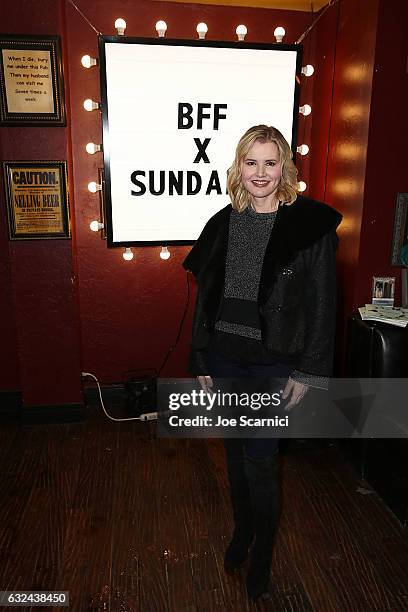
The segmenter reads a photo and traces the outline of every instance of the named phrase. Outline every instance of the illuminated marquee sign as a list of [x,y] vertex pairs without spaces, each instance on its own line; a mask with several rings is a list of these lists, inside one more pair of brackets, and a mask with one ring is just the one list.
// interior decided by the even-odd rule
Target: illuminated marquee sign
[[296,144],[296,123],[298,112],[298,90],[296,76],[300,74],[300,50],[296,46],[174,40],[113,37],[100,37],[100,44],[107,237],[109,246],[129,246],[138,244],[163,245],[193,243],[210,216],[229,202],[226,186],[226,173],[233,160],[236,145],[241,135],[251,126],[262,123],[275,126],[280,130],[294,149]]

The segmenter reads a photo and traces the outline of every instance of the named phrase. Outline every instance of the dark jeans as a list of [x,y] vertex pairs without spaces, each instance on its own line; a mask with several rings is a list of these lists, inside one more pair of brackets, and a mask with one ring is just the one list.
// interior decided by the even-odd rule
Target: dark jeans
[[[246,579],[247,594],[253,599],[268,593],[268,589],[274,540],[279,518],[280,504],[279,464],[277,455],[279,440],[275,438],[253,438],[238,437],[224,439],[229,485],[234,521],[234,533],[225,553],[224,564],[227,571],[238,569],[246,559],[251,544],[250,562]],[[207,360],[208,370],[214,381],[214,386],[223,389],[245,392],[268,393],[273,389],[280,389],[293,368],[282,364],[262,365],[239,362],[228,359],[218,353],[209,350]],[[231,409],[242,409],[238,404]]]
[[[230,360],[219,353],[211,350],[207,352],[206,360],[211,377],[215,379],[225,379],[242,381],[242,379],[250,379],[262,385],[263,380],[269,389],[273,383],[273,379],[287,379],[293,368],[292,366],[280,363],[270,364],[258,364],[244,363]],[[254,458],[264,458],[273,456],[278,452],[279,438],[244,438],[242,439],[224,439],[227,452],[233,448],[237,451],[240,446],[247,456]]]

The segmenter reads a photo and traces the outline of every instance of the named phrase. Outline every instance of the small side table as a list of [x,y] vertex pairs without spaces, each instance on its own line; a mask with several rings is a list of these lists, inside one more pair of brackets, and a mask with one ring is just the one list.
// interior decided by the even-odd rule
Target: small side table
[[[403,328],[380,322],[362,321],[359,314],[349,316],[346,361],[346,377],[357,378],[408,378],[408,328]],[[406,527],[408,523],[408,438],[384,439],[337,440],[341,450],[359,472],[360,476],[369,482]]]

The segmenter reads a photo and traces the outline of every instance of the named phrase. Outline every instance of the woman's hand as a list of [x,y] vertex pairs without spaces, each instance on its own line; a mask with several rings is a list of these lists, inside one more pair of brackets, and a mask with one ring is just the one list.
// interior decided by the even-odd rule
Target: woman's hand
[[300,402],[308,391],[308,386],[296,381],[289,378],[287,382],[283,393],[282,398],[285,399],[289,398],[289,401],[286,405],[284,409],[285,411],[289,411],[292,407]]
[[201,375],[196,377],[197,378],[203,391],[211,395],[214,391],[213,390],[213,381],[210,375]]

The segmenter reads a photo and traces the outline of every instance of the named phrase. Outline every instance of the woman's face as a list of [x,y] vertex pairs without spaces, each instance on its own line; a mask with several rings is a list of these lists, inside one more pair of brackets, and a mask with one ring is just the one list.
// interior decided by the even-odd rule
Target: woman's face
[[279,159],[279,151],[277,145],[272,142],[265,142],[255,141],[243,160],[241,169],[243,185],[246,189],[253,197],[258,199],[267,198],[275,192],[279,184],[281,177],[281,163]]

